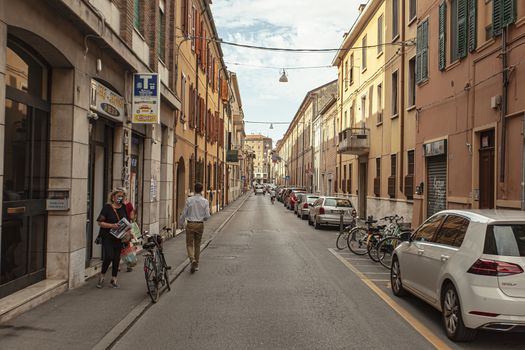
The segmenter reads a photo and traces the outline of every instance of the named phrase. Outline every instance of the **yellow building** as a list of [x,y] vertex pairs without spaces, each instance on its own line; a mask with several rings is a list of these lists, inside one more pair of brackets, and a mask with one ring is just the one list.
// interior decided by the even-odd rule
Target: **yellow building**
[[268,183],[270,179],[270,168],[271,162],[270,153],[272,150],[272,139],[263,135],[255,134],[246,135],[245,142],[248,148],[254,152],[255,156],[253,166],[253,179],[251,179],[252,183],[254,182],[261,183]]
[[344,39],[340,52],[333,61],[339,71],[339,97],[338,106],[340,131],[338,150],[340,154],[337,171],[338,192],[350,197],[357,206],[360,216],[372,215],[380,217],[396,213],[405,217],[407,221],[411,221],[412,211],[414,150],[415,140],[415,47],[412,41],[415,35],[415,7],[406,2],[395,0],[389,1],[373,0],[366,7],[361,5],[359,18],[354,26]]
[[177,178],[177,194],[176,209],[178,214],[182,209],[186,198],[193,189],[193,184],[197,181],[203,183],[207,197],[210,201],[213,211],[220,209],[225,200],[225,191],[221,190],[224,184],[224,173],[225,154],[224,150],[225,118],[223,104],[228,102],[229,89],[227,82],[228,76],[222,56],[220,45],[216,40],[218,37],[210,7],[208,1],[183,0],[178,3],[178,30],[175,40],[177,44],[176,57],[176,80],[177,92],[181,99],[182,106],[176,127],[177,143],[175,149],[175,158]]

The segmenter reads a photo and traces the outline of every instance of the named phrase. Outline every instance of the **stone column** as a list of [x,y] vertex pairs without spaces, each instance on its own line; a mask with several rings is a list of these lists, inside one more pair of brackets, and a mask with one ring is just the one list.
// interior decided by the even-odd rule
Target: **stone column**
[[47,278],[56,279],[67,279],[70,287],[74,287],[84,282],[85,254],[85,239],[87,212],[86,202],[87,194],[88,133],[87,106],[89,105],[90,81],[84,74],[73,69],[53,69],[50,126],[49,183],[49,191],[60,191],[69,192],[69,211],[48,212],[47,249]]
[[143,229],[153,233],[160,233],[159,223],[160,195],[159,191],[161,158],[161,125],[152,125],[147,127],[147,134],[144,143],[144,183],[143,208]]

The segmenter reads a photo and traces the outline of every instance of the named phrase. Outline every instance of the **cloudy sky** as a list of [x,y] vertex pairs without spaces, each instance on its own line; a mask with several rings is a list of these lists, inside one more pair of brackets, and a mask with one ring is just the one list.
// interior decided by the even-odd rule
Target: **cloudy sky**
[[[299,48],[339,48],[343,34],[349,30],[357,17],[359,4],[367,0],[257,0],[213,0],[212,9],[219,35],[224,41],[268,47]],[[257,50],[223,45],[224,58],[229,70],[237,72],[246,121],[265,121],[290,122],[307,92],[337,78],[336,67],[304,70],[287,70],[289,83],[279,83],[280,67],[330,66],[335,53],[293,53]],[[286,132],[288,125],[275,125],[273,130],[268,129],[270,125],[246,123],[246,133],[259,133],[272,137],[275,143]],[[252,66],[276,67],[271,69]]]

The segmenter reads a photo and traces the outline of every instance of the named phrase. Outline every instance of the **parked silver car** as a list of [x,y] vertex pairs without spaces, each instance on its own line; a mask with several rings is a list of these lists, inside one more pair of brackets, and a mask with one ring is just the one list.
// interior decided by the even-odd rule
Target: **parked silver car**
[[323,225],[340,225],[340,214],[343,210],[343,223],[345,226],[351,224],[354,220],[354,209],[349,199],[341,197],[319,197],[310,208],[308,218],[309,224],[318,229]]
[[294,209],[294,212],[295,210],[297,216],[304,220],[308,217],[310,209],[314,202],[318,199],[319,199],[319,195],[303,193],[302,193],[298,195],[298,201]]

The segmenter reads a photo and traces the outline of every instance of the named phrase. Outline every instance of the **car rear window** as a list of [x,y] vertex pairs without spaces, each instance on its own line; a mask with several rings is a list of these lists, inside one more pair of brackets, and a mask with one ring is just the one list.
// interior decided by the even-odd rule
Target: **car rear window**
[[485,239],[484,254],[519,257],[525,257],[525,225],[521,224],[508,224],[503,225],[490,225],[487,227],[487,231]]
[[308,197],[307,198],[307,203],[313,203],[320,197],[310,196]]
[[351,203],[349,200],[345,199],[341,199],[327,198],[324,204],[325,206],[340,207],[352,207]]

